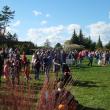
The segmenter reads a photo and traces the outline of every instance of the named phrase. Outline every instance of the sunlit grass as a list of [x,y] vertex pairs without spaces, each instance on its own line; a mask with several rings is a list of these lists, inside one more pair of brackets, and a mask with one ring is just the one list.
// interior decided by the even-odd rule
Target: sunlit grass
[[101,67],[95,66],[91,67],[85,66],[83,67],[78,69],[74,68],[72,68],[73,75],[74,79],[78,80],[75,85],[72,89],[71,92],[75,95],[76,99],[80,102],[79,103],[83,105],[94,109],[99,110],[105,109],[106,110],[110,110],[110,105],[109,107],[110,99],[110,78],[109,80],[110,76],[110,66]]

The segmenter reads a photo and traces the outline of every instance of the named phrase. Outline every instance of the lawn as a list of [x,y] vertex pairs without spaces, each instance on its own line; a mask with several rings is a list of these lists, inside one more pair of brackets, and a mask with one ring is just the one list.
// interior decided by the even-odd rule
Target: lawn
[[72,66],[72,71],[74,79],[78,80],[75,85],[71,90],[72,94],[74,94],[75,98],[79,101],[79,103],[86,107],[88,107],[88,110],[90,109],[91,110],[110,110],[110,81],[110,66],[102,67],[95,66],[91,67],[84,66],[81,68],[77,69],[73,67]]
[[[71,85],[71,90],[70,88],[71,93],[75,96],[75,99],[86,109],[80,109],[83,110],[110,110],[110,105],[109,107],[110,99],[110,66],[108,66],[100,67],[95,64],[91,67],[86,66],[87,62],[86,60],[83,65],[79,68],[75,67],[76,66],[71,66],[71,71],[73,78],[75,81],[74,85]],[[44,80],[44,75],[42,72],[41,75],[39,82],[34,80],[34,76],[35,75],[31,74],[32,79],[30,80],[30,84],[33,91],[34,91],[34,95],[35,103],[36,103]],[[2,94],[4,94],[6,93],[6,88],[4,87],[5,83],[4,79],[2,77],[2,86],[0,88],[0,96],[2,92]],[[25,80],[22,74],[21,79],[24,80]],[[26,81],[24,81],[25,85],[26,87]],[[28,55],[29,59],[31,59],[30,55],[29,57]],[[3,92],[4,90],[4,93]]]

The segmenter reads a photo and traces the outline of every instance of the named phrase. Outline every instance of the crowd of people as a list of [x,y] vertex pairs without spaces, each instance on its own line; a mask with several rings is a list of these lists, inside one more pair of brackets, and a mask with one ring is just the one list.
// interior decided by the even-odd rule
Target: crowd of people
[[[74,96],[68,91],[63,88],[69,83],[71,83],[68,81],[73,81],[71,72],[70,67],[70,65],[74,65],[80,68],[83,63],[84,59],[87,59],[88,61],[87,66],[91,66],[92,67],[94,63],[100,66],[104,66],[110,64],[110,51],[94,51],[84,50],[80,51],[74,50],[75,51],[65,52],[64,50],[46,49],[37,49],[33,54],[31,60],[29,60],[25,52],[24,51],[21,55],[19,49],[16,48],[16,49],[11,48],[7,49],[2,48],[0,51],[0,87],[1,85],[1,77],[3,77],[6,81],[6,83],[12,82],[11,83],[14,89],[15,84],[20,84],[21,76],[25,76],[24,77],[28,84],[30,79],[31,80],[32,79],[31,74],[33,73],[35,81],[36,80],[40,80],[40,74],[42,73],[45,75],[44,86],[41,91],[41,98],[38,103],[38,110],[45,110],[45,108],[49,109],[50,110],[49,107],[53,109],[53,108],[57,110],[78,110],[79,104],[77,100],[75,100]],[[54,76],[55,80],[51,80],[51,74],[53,74],[54,72]],[[51,84],[55,82],[57,82],[56,86],[55,86]],[[49,100],[49,103],[45,103],[48,102]],[[43,104],[44,106],[41,105]]]
[[13,48],[6,49],[2,48],[0,51],[0,85],[1,83],[1,79],[2,75],[7,81],[11,78],[13,86],[15,82],[16,79],[18,84],[20,83],[20,75],[22,72],[24,76],[27,81],[27,82],[31,79],[30,74],[31,73],[30,70],[32,70],[33,71],[35,80],[39,80],[40,78],[40,74],[42,71],[45,75],[45,78],[48,82],[49,80],[51,71],[53,71],[56,80],[60,79],[59,78],[59,73],[60,75],[62,80],[67,80],[71,75],[70,68],[69,70],[69,65],[74,65],[79,67],[82,65],[84,57],[88,59],[88,66],[92,66],[94,61],[99,65],[106,65],[110,64],[110,52],[108,51],[92,51],[84,50],[80,51],[74,50],[75,51],[65,52],[64,50],[46,49],[38,49],[33,53],[31,62],[27,57],[25,52],[24,51],[21,55],[19,49],[11,49]]

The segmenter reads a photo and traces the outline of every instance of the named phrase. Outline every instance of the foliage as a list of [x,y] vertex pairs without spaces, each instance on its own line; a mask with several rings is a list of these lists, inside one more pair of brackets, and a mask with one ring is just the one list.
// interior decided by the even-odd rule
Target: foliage
[[90,50],[95,50],[96,48],[96,42],[92,42],[90,46]]
[[4,6],[0,13],[0,41],[1,45],[4,44],[5,44],[9,47],[12,46],[13,47],[12,43],[13,44],[12,42],[14,41],[18,41],[17,36],[17,34],[16,33],[12,34],[10,32],[6,32],[6,28],[11,25],[8,24],[10,23],[13,18],[14,20],[14,17],[15,11],[12,11],[10,7],[6,5],[7,6]]
[[0,16],[1,20],[0,18],[0,28],[1,26],[4,31],[3,34],[4,36],[6,32],[6,27],[8,27],[10,22],[12,21],[10,20],[15,18],[14,17],[15,11],[12,11],[9,6],[6,5],[6,7],[5,5],[1,11]]
[[44,43],[44,47],[48,48],[51,47],[51,43],[47,38],[46,41]]
[[96,48],[103,48],[102,42],[100,37],[99,35],[98,43],[97,41]]
[[18,41],[17,36],[17,34],[15,33],[12,35],[9,31],[5,37],[8,41]]
[[110,49],[110,40],[105,46],[107,49]]
[[20,53],[24,53],[22,52],[24,51],[27,53],[25,54],[32,55],[34,51],[32,49],[36,48],[35,47],[33,43],[31,42],[19,42],[17,46],[14,46],[20,49]]
[[57,43],[54,48],[57,49],[62,49],[63,48],[61,44],[59,43]]
[[86,49],[90,49],[91,47],[92,42],[90,36],[88,37],[90,38],[84,38],[84,44],[82,45],[84,45]]
[[81,28],[78,36],[79,41],[78,44],[80,45],[84,45],[84,38]]
[[75,29],[72,35],[72,37],[70,41],[71,44],[78,44],[79,43],[79,39],[77,35]]
[[[85,49],[94,50],[96,49],[96,42],[94,42],[92,41],[90,36],[88,37],[84,37],[82,30],[80,28],[80,31],[78,35],[74,29],[74,31],[70,40],[65,41],[65,44],[76,44],[81,45],[85,47]],[[99,36],[99,40],[97,44],[97,48],[101,47],[102,49],[103,45],[102,47],[102,43]]]

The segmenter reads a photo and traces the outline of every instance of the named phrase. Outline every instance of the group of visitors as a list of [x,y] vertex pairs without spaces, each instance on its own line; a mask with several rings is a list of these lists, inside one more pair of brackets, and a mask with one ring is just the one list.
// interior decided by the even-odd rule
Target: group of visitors
[[[45,78],[48,82],[49,81],[50,75],[50,71],[53,71],[55,75],[55,79],[58,80],[59,76],[58,74],[62,68],[62,70],[61,79],[65,78],[65,74],[64,74],[67,69],[65,71],[64,67],[68,68],[68,76],[70,72],[68,65],[66,66],[62,66],[65,65],[66,65],[66,53],[64,51],[60,52],[61,51],[43,50],[36,50],[34,54],[32,56],[32,60],[30,61],[27,57],[24,51],[21,55],[19,49],[15,49],[9,48],[11,49],[6,49],[2,48],[0,51],[0,85],[1,83],[1,78],[3,75],[3,77],[8,83],[11,79],[13,86],[13,88],[16,81],[18,85],[20,82],[20,76],[23,75],[27,81],[27,84],[31,77],[30,78],[31,68],[33,73],[34,73],[35,79],[35,80],[39,80],[40,78],[40,74],[41,72],[45,73]],[[53,65],[53,70],[52,68]]]
[[[45,78],[48,82],[49,81],[50,75],[51,72],[49,71],[53,71],[55,78],[57,81],[59,78],[59,73],[61,73],[61,75],[60,75],[62,80],[65,79],[65,73],[67,70],[69,76],[70,71],[69,67],[66,63],[66,53],[64,51],[52,50],[46,50],[40,49],[42,50],[38,49],[40,50],[36,50],[32,57],[32,63],[31,61],[32,65],[32,68],[34,72],[35,76],[36,77],[34,78],[39,80],[39,77],[41,70],[44,74],[45,72]],[[64,66],[65,65],[67,66]]]
[[0,51],[0,85],[1,83],[1,76],[3,76],[3,78],[7,81],[5,82],[9,82],[11,81],[13,85],[13,88],[16,81],[18,85],[20,82],[20,74],[22,70],[24,74],[24,75],[27,79],[28,82],[30,69],[29,66],[30,66],[30,62],[27,58],[25,54],[25,53],[24,51],[22,56],[20,55],[20,51],[18,49],[14,49],[10,48],[11,49],[6,49],[2,48]]
[[24,51],[21,55],[19,49],[15,49],[11,48],[7,49],[2,48],[0,51],[0,85],[1,83],[1,79],[2,75],[7,81],[11,78],[13,86],[15,82],[15,79],[19,85],[20,80],[20,76],[22,72],[27,82],[32,78],[30,77],[31,69],[34,74],[35,81],[40,79],[40,73],[44,73],[45,74],[45,78],[48,82],[49,80],[51,71],[53,71],[54,75],[56,80],[58,80],[60,75],[60,79],[65,80],[64,83],[71,75],[71,71],[70,73],[69,65],[73,65],[73,64],[79,67],[82,65],[84,57],[88,59],[88,66],[93,66],[93,62],[95,61],[98,65],[105,65],[110,64],[110,52],[108,51],[94,51],[84,50],[80,51],[74,50],[75,51],[65,52],[64,50],[46,49],[38,49],[33,53],[31,62],[27,57],[25,52]]

